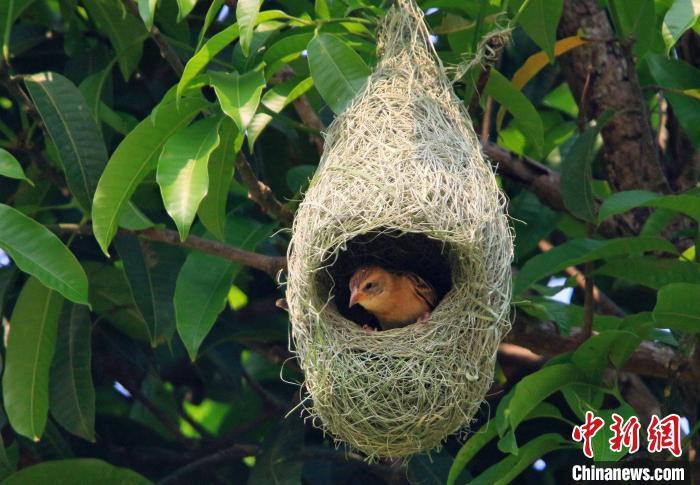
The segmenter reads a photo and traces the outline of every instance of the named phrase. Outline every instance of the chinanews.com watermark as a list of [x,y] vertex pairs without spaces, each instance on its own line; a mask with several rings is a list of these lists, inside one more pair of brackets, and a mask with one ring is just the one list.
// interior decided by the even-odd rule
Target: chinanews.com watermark
[[[635,415],[626,419],[616,413],[612,414],[610,423],[588,411],[583,424],[573,427],[571,436],[573,441],[582,443],[583,454],[590,459],[595,458],[594,437],[607,425],[611,435],[606,444],[611,452],[626,452],[628,459],[617,462],[597,462],[593,464],[577,464],[572,466],[571,479],[576,482],[619,483],[641,482],[646,483],[656,482],[663,483],[691,483],[690,468],[687,462],[675,461],[655,461],[651,459],[628,460],[644,447],[650,457],[658,453],[669,453],[677,458],[681,458],[682,448],[681,417],[675,413],[662,418],[656,415],[652,416],[648,425],[642,434],[642,424]],[[640,434],[646,438],[643,444]]]

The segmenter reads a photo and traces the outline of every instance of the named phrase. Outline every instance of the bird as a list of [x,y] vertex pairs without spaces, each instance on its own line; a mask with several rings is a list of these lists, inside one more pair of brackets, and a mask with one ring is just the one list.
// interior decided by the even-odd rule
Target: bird
[[[361,306],[376,317],[383,331],[403,327],[416,322],[424,323],[428,321],[430,313],[435,307],[437,303],[437,294],[434,288],[419,276],[411,272],[391,271],[379,266],[362,266],[355,271],[349,282],[350,295],[349,308],[357,304]],[[370,328],[363,326],[366,330]]]

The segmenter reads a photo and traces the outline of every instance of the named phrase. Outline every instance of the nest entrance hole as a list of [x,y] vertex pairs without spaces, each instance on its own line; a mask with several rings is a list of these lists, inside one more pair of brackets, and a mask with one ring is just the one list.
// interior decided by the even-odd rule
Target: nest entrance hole
[[355,237],[347,242],[346,249],[339,252],[334,262],[328,256],[329,264],[324,271],[319,272],[320,281],[318,287],[327,294],[328,299],[332,299],[338,312],[346,318],[361,326],[366,325],[379,329],[379,325],[374,316],[358,305],[348,308],[350,295],[349,282],[355,271],[362,266],[378,265],[390,271],[406,271],[415,273],[432,285],[438,294],[438,304],[450,290],[452,285],[451,269],[449,262],[449,247],[446,243],[419,233],[407,233],[396,230],[378,229]]

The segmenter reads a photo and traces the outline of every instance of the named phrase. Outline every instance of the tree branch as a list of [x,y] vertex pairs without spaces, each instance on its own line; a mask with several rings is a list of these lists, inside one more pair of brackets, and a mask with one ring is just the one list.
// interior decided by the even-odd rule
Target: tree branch
[[[282,256],[268,256],[236,248],[229,245],[191,235],[185,241],[181,241],[176,230],[150,228],[143,230],[135,231],[120,229],[117,234],[131,234],[152,241],[161,242],[206,253],[224,259],[242,264],[265,272],[275,277],[278,272],[286,268],[286,258]],[[58,224],[55,228],[62,232],[74,233],[86,235],[92,235],[92,228],[88,226],[83,226],[76,224]]]
[[235,164],[237,173],[239,174],[244,184],[249,189],[249,197],[259,205],[264,212],[277,219],[287,226],[291,226],[294,215],[288,206],[281,203],[275,196],[271,189],[265,184],[258,180],[249,162],[243,153],[239,152],[236,158]]

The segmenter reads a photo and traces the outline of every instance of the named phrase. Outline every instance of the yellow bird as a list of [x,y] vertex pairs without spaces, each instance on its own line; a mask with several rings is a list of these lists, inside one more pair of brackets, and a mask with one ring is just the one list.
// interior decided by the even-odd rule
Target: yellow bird
[[435,307],[437,303],[437,294],[433,287],[416,274],[408,272],[399,272],[389,271],[378,266],[366,266],[358,269],[350,279],[349,288],[351,293],[348,307],[358,304],[376,317],[383,330],[398,328],[417,322],[427,322],[430,313]]

